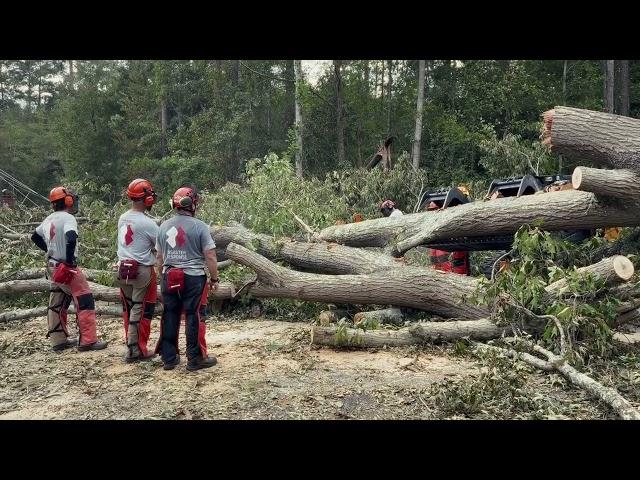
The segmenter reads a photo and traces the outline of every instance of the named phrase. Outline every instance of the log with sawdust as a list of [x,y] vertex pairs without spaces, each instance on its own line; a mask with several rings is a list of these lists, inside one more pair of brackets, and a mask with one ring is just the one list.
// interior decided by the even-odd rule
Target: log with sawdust
[[387,247],[391,254],[397,256],[416,246],[430,242],[462,237],[475,237],[487,235],[513,234],[523,225],[540,224],[541,228],[549,231],[598,228],[613,226],[632,226],[640,224],[640,208],[624,208],[599,198],[594,193],[571,190],[566,190],[519,197],[500,198],[492,201],[477,201],[433,212],[424,212],[395,217],[383,218],[348,224],[327,227],[317,234],[320,240],[356,247],[372,246],[377,247]]
[[543,142],[549,146],[552,152],[560,154],[569,159],[588,162],[594,165],[624,169],[640,172],[640,120],[624,116],[588,110],[560,106],[544,113]]
[[428,269],[407,266],[388,271],[357,275],[325,275],[294,271],[277,265],[266,258],[235,243],[231,243],[227,248],[227,256],[236,262],[252,269],[256,272],[258,281],[249,291],[258,297],[286,298],[317,302],[340,304],[390,304],[401,307],[410,307],[428,311],[442,316],[472,318],[482,318],[487,316],[488,312],[485,308],[473,305],[465,300],[476,291],[478,283],[474,278]]

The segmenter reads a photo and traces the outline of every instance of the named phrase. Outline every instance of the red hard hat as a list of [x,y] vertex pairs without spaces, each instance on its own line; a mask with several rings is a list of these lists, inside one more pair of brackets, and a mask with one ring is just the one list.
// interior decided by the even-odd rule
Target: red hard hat
[[427,210],[430,210],[439,209],[438,205],[434,202],[432,200],[427,207]]
[[181,187],[176,191],[172,197],[172,208],[183,209],[188,210],[194,212],[198,204],[198,196],[194,189],[190,187]]
[[150,182],[145,179],[138,178],[132,181],[129,185],[127,189],[127,196],[131,199],[138,199],[143,198],[149,194],[153,192],[153,188]]
[[63,199],[67,196],[67,192],[64,186],[59,186],[55,187],[50,191],[49,196],[49,200],[50,202],[54,202],[58,200]]

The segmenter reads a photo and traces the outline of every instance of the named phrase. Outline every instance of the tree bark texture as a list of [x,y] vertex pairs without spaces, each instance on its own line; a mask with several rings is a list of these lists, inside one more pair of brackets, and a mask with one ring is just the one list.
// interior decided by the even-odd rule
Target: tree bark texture
[[544,129],[543,133],[544,143],[550,146],[552,152],[561,154],[565,157],[583,162],[589,162],[596,166],[631,170],[640,173],[640,120],[633,118],[588,110],[565,107],[557,107],[544,113]]
[[258,277],[258,281],[249,291],[257,297],[293,298],[308,301],[342,304],[358,304],[391,305],[421,309],[444,317],[482,318],[488,316],[488,310],[464,301],[476,291],[477,281],[469,277],[409,266],[388,271],[357,275],[323,275],[293,271],[276,265],[264,257],[237,244],[232,243],[227,248],[227,255],[231,259],[254,270]]
[[368,220],[362,222],[328,227],[319,232],[318,238],[323,241],[334,242],[353,247],[373,246],[378,247],[388,247],[391,253],[397,256],[416,246],[453,238],[515,233],[522,225],[540,223],[542,229],[552,231],[578,229],[589,229],[614,226],[636,226],[640,221],[640,209],[624,209],[599,199],[592,193],[566,190],[526,196],[501,198],[491,201],[479,201],[437,211],[408,214],[401,217],[393,217]]
[[420,163],[421,139],[422,131],[422,123],[424,99],[425,69],[425,60],[419,60],[418,75],[417,100],[414,139],[412,157],[412,163],[415,170],[419,169]]
[[619,198],[621,202],[630,203],[640,201],[640,174],[630,170],[606,170],[580,166],[575,168],[572,177],[572,184],[574,189],[584,191],[591,192],[601,196],[615,198]]

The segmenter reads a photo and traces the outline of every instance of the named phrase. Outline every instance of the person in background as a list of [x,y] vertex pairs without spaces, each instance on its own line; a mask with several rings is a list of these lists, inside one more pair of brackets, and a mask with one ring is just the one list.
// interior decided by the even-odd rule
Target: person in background
[[380,205],[380,211],[385,217],[389,217],[402,216],[403,212],[396,208],[396,203],[388,199],[383,201]]

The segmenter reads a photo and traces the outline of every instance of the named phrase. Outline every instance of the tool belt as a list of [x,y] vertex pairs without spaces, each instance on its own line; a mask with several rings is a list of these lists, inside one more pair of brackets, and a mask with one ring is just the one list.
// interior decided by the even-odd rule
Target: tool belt
[[118,275],[119,279],[127,281],[131,280],[135,280],[138,276],[138,272],[139,262],[135,260],[131,259],[127,259],[121,261],[118,268]]
[[56,283],[63,284],[68,284],[72,281],[75,274],[79,271],[69,266],[64,263],[58,263],[51,280]]
[[172,267],[166,272],[167,288],[169,292],[176,293],[180,293],[184,291],[185,285],[184,270],[177,268]]

